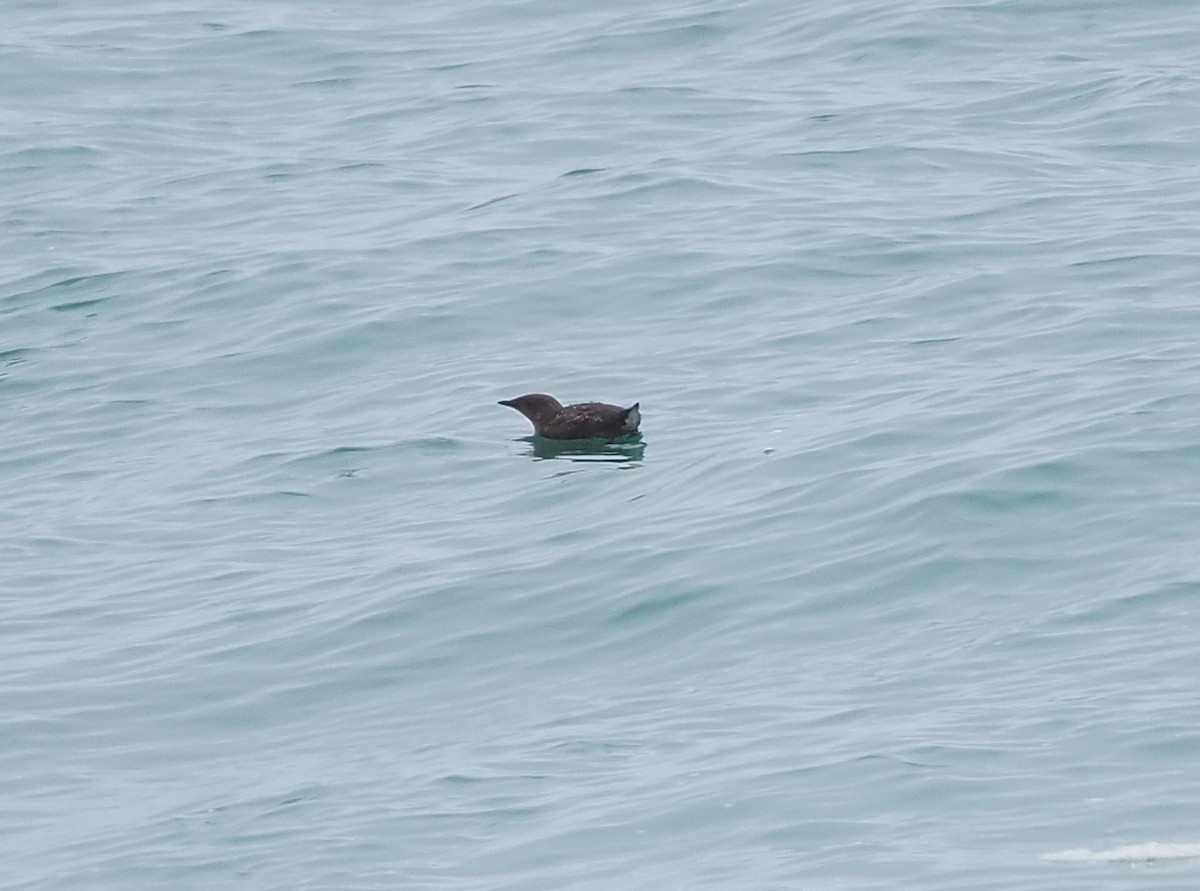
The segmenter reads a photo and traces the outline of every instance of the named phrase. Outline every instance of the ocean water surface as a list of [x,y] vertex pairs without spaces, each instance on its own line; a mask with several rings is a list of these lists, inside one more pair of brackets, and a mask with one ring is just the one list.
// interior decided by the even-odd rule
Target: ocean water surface
[[[0,599],[0,851],[11,889],[251,887],[257,889],[1193,889],[1200,875],[1200,680],[1195,653],[1200,596],[1200,293],[1200,15],[1183,3],[702,0],[658,4],[213,2],[141,0],[108,10],[75,1],[12,4],[0,50]],[[642,406],[642,440],[606,447],[531,441],[525,420],[495,401],[533,391]]]

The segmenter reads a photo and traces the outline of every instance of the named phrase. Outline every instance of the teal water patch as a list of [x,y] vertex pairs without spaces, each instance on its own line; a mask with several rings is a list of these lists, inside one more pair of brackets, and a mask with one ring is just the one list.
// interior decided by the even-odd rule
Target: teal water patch
[[[6,205],[0,254],[0,583],[3,851],[8,882],[30,888],[250,885],[275,888],[1058,888],[1189,887],[1195,756],[1196,432],[1196,29],[1175,3],[792,6],[774,1],[665,9],[497,4],[186,8],[167,0],[107,12],[73,3],[16,17],[0,65],[8,96],[0,162]],[[642,439],[615,443],[556,443],[525,438],[497,398],[536,391],[645,407]]]

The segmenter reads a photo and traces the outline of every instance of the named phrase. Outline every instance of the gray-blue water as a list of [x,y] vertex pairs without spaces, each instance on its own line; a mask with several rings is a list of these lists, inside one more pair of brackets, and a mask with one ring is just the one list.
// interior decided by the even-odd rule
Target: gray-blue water
[[[106,6],[74,1],[7,5],[0,58],[0,886],[17,889],[947,889],[1194,889],[1200,878],[1200,353],[1200,10],[1189,2],[768,0],[617,4],[152,0]],[[500,400],[531,391],[642,406],[640,444],[546,448]]]

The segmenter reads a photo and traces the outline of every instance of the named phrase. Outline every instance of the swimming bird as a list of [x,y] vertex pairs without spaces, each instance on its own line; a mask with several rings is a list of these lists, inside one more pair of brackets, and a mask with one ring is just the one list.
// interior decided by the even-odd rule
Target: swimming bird
[[510,407],[520,412],[533,424],[535,435],[549,439],[562,440],[597,439],[614,440],[637,432],[640,421],[639,402],[627,408],[609,404],[592,402],[564,406],[555,398],[546,394],[535,393],[523,395],[511,400],[501,400],[498,404]]

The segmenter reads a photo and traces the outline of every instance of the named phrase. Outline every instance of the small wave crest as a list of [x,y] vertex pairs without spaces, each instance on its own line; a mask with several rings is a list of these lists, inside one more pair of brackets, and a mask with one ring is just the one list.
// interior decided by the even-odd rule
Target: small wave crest
[[1072,849],[1046,854],[1043,859],[1051,861],[1065,862],[1103,863],[1112,862],[1148,862],[1193,859],[1200,859],[1200,843],[1170,843],[1148,842],[1139,844],[1127,845],[1106,850]]

